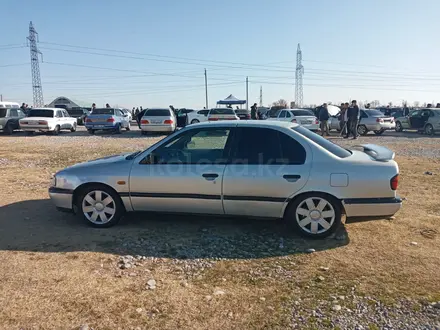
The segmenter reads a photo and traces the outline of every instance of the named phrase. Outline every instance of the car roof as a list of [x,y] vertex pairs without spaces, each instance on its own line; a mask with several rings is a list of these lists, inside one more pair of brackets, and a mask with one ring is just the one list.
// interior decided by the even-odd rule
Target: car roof
[[167,108],[148,108],[143,110],[148,110],[146,111],[151,110],[164,110],[171,111],[171,109]]
[[67,110],[63,108],[30,108],[32,109],[28,109],[31,110]]
[[215,126],[224,127],[262,127],[267,128],[284,127],[288,128],[300,126],[298,124],[289,122],[276,121],[266,120],[262,121],[252,120],[230,120],[232,121],[211,122],[207,122],[195,124],[188,126],[189,127],[217,127]]

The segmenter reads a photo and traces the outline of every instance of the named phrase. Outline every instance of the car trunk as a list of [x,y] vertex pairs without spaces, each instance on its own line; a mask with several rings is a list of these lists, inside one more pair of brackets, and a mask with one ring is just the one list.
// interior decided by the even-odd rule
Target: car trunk
[[98,115],[91,115],[87,116],[87,121],[88,123],[99,124],[107,124],[107,123],[109,119],[113,119],[113,115],[105,114],[100,115],[96,114]]
[[311,115],[312,116],[295,116],[292,120],[292,122],[297,123],[301,125],[307,125],[314,124],[316,119],[316,117]]
[[[151,117],[146,116],[142,118],[141,123],[142,124],[146,124],[154,126],[171,125],[175,122],[171,116],[149,116]],[[144,121],[148,121],[148,123],[146,122]]]

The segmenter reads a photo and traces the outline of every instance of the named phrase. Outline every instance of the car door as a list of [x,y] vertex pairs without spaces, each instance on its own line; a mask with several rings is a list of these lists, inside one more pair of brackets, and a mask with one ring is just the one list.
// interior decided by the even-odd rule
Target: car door
[[147,153],[140,161],[133,164],[130,176],[130,195],[133,208],[137,211],[160,211],[193,213],[224,214],[221,197],[223,176],[226,162],[226,156],[229,152],[228,144],[231,128],[210,127],[187,129],[183,130],[178,134],[167,139],[157,147]]
[[402,122],[401,122],[403,127],[406,128],[415,128],[415,127],[417,124],[418,120],[420,117],[420,110],[416,110],[412,112],[411,112],[409,116],[403,118]]
[[61,129],[63,129],[65,124],[64,118],[63,114],[61,110],[56,110],[55,115],[55,119],[56,125],[59,125]]
[[68,110],[63,110],[62,113],[63,113],[64,129],[71,129],[73,125],[73,117],[71,117],[67,111]]
[[7,124],[11,123],[13,129],[18,129],[19,127],[19,118],[20,120],[19,114],[17,109],[9,109],[9,119],[7,123]]
[[284,111],[287,113],[285,114],[286,116],[284,121],[288,121],[290,122],[296,117],[289,111]]
[[114,111],[116,117],[116,121],[120,123],[122,128],[124,128],[128,127],[128,117],[124,112],[119,109],[115,109],[115,113]]
[[278,116],[277,120],[284,121],[285,121],[286,116],[286,112],[287,111],[283,110],[278,113]]
[[281,217],[287,199],[304,186],[308,179],[310,171],[311,154],[310,147],[302,144],[292,137],[292,133],[274,128],[246,127],[237,128],[231,148],[231,156],[223,177],[223,202],[225,214],[232,215],[263,217]]

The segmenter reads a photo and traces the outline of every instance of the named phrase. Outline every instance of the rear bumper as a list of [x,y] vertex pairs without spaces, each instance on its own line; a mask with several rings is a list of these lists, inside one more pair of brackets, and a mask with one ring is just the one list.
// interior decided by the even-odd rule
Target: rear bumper
[[65,210],[72,210],[73,206],[72,199],[73,201],[73,190],[63,189],[54,187],[50,187],[52,188],[49,188],[49,195],[52,201],[55,205],[57,208]]
[[176,129],[175,128],[174,126],[166,125],[141,125],[141,129],[142,131],[153,132],[172,132]]
[[27,132],[49,132],[54,130],[54,129],[49,127],[31,126],[20,126],[21,130]]
[[91,130],[112,130],[116,129],[117,126],[113,125],[85,125],[86,129]]
[[394,130],[395,128],[395,123],[378,123],[373,125],[369,125],[366,127],[370,130],[374,131],[389,130]]
[[391,216],[398,212],[402,206],[402,201],[399,197],[391,198],[364,198],[344,199],[342,203],[345,209],[347,217],[370,217]]

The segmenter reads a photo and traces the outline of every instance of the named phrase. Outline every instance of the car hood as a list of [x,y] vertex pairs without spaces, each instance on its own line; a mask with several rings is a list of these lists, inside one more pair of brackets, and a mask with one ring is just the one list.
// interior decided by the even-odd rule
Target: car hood
[[130,161],[125,158],[132,153],[124,153],[122,154],[109,156],[96,159],[81,163],[76,164],[66,168],[66,170],[75,169],[75,170],[81,168],[81,169],[89,167],[94,167],[104,165],[108,166],[108,165],[116,163],[123,163],[128,162]]

